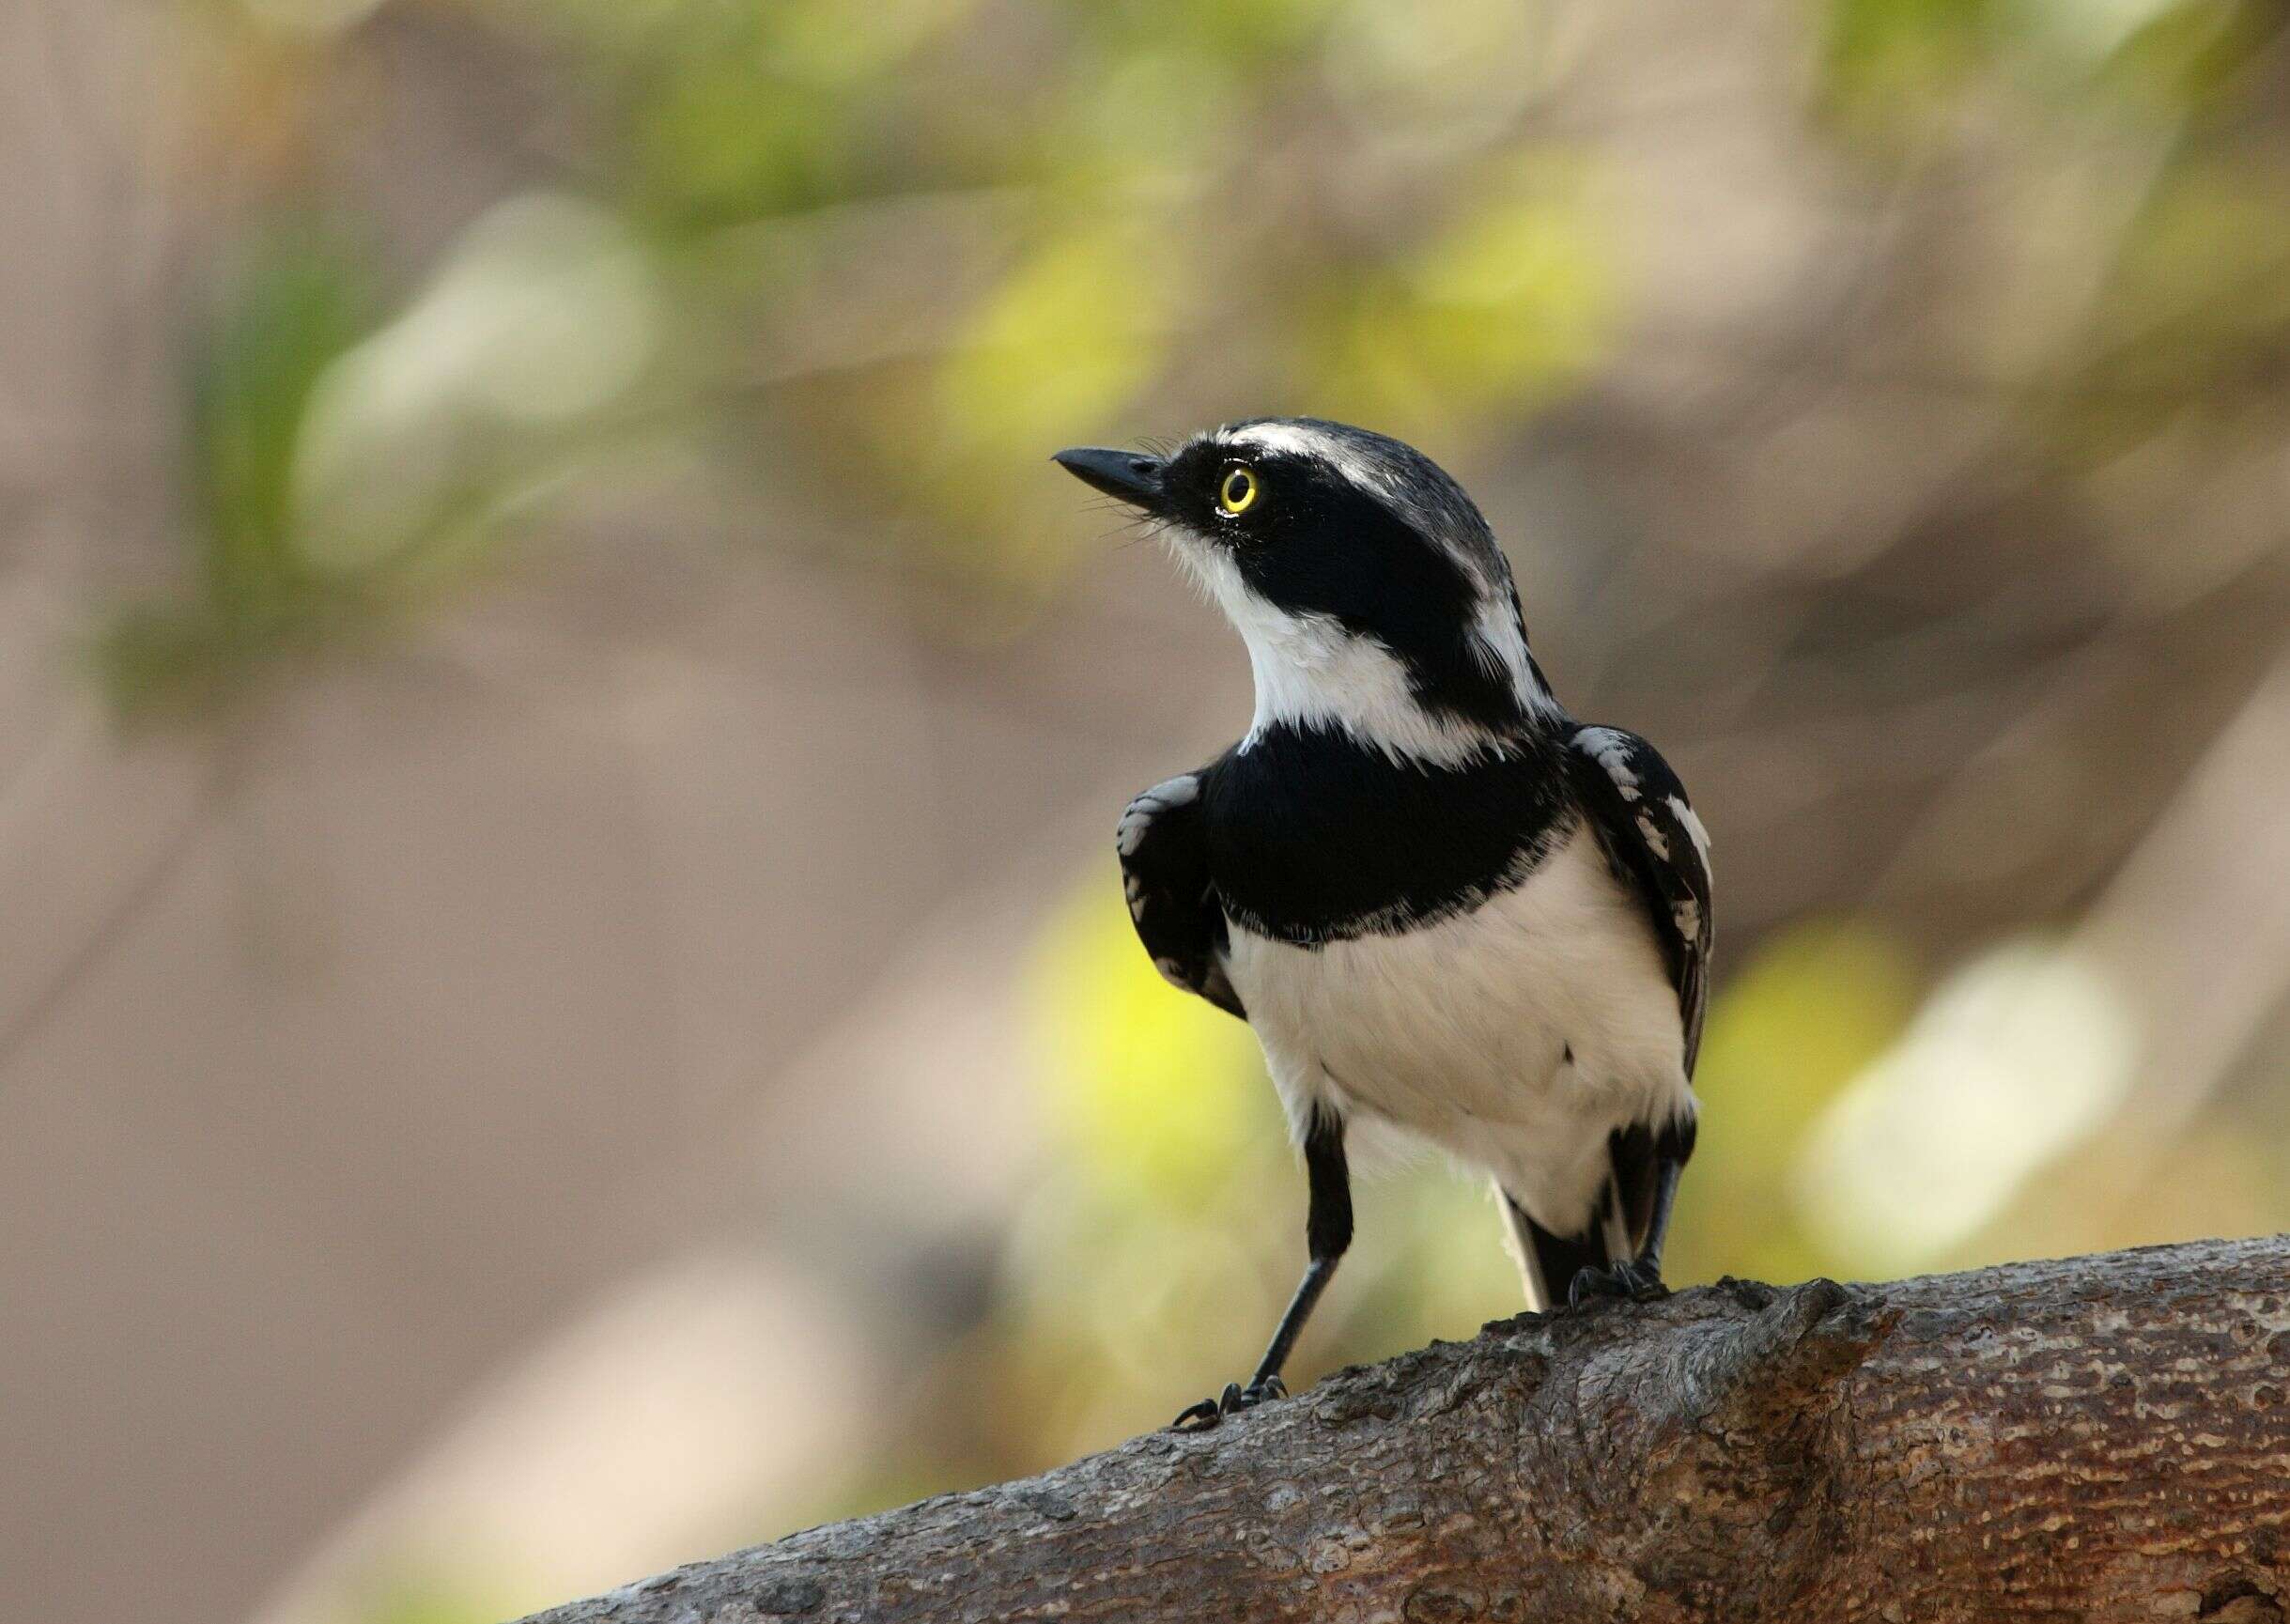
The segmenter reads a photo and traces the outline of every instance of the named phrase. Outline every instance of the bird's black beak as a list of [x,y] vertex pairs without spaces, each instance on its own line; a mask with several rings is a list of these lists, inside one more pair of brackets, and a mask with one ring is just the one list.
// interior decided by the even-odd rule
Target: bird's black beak
[[1061,450],[1052,459],[1078,478],[1101,491],[1151,512],[1156,509],[1163,493],[1164,459],[1148,455],[1114,449],[1083,447]]

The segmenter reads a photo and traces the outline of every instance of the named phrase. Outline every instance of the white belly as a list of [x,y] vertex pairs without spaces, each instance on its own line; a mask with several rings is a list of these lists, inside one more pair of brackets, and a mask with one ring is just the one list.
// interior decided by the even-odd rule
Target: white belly
[[1689,1101],[1679,1006],[1648,920],[1611,874],[1590,830],[1580,827],[1524,882],[1466,914],[1398,936],[1369,936],[1307,950],[1231,927],[1229,968],[1292,1123],[1302,1126],[1313,1102],[1325,1099],[1352,1120],[1386,1124],[1489,1173],[1539,1222],[1559,1233],[1575,1232],[1586,1219],[1606,1176],[1607,1135],[1629,1122],[1664,1117]]

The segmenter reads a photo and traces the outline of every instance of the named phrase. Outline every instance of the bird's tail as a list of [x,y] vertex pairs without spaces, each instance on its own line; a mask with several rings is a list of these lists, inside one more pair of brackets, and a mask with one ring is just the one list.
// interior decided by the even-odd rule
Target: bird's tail
[[1604,1268],[1632,1256],[1631,1241],[1610,1184],[1581,1234],[1559,1236],[1539,1224],[1498,1184],[1495,1192],[1502,1202],[1530,1310],[1540,1311],[1566,1305],[1574,1276],[1585,1268]]

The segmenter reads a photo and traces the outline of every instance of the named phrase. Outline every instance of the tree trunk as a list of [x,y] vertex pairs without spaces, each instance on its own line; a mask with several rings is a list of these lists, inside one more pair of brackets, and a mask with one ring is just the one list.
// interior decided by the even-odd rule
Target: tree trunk
[[2290,1242],[2280,1238],[2157,1248],[1849,1289],[1822,1279],[1787,1291],[1729,1281],[1650,1304],[1517,1318],[1369,1369],[1354,1369],[1204,1435],[1153,1434],[1041,1477],[812,1530],[535,1616],[546,1624],[753,1624],[757,1621],[1263,1620],[1357,1621],[1871,1620],[2282,1620],[2290,1611]]

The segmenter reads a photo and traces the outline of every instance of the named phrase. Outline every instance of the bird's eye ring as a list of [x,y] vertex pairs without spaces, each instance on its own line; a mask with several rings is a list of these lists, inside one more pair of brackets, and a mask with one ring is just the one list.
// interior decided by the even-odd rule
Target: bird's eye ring
[[1252,472],[1244,467],[1234,467],[1226,473],[1218,492],[1217,504],[1220,511],[1229,516],[1237,516],[1247,510],[1258,499],[1261,486]]

